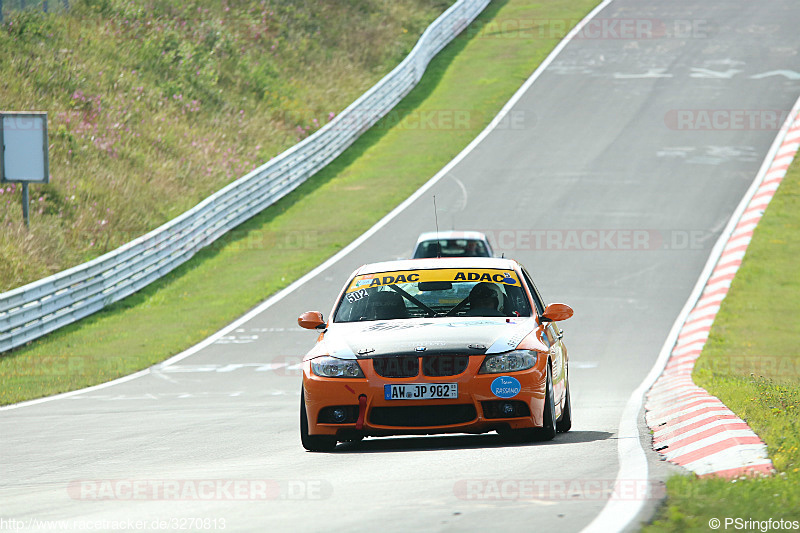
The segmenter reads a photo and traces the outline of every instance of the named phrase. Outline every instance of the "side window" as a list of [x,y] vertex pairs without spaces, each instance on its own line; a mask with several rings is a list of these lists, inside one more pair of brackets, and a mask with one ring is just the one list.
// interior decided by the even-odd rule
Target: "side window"
[[539,293],[531,279],[528,273],[524,269],[522,270],[524,281],[533,297],[536,308],[539,315],[541,315],[544,311],[544,306],[543,301]]

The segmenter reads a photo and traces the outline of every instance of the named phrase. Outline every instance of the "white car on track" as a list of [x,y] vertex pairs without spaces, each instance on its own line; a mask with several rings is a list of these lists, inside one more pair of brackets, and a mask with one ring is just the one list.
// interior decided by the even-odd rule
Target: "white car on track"
[[461,257],[493,257],[493,249],[486,235],[477,231],[442,231],[438,232],[425,232],[420,235],[415,246],[412,258]]

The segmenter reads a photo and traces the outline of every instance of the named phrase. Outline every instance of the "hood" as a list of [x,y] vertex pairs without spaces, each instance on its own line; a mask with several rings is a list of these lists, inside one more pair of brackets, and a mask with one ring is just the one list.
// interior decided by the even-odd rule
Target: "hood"
[[457,318],[411,319],[346,323],[333,323],[322,339],[308,355],[312,356],[327,354],[344,359],[360,359],[405,354],[427,355],[448,354],[476,355],[498,353],[513,350],[537,325],[535,318],[528,317],[516,318],[475,317],[471,318]]

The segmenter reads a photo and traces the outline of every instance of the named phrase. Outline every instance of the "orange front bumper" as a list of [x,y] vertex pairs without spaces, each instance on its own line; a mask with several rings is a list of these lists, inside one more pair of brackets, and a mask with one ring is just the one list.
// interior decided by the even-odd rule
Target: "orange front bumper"
[[[357,379],[320,377],[312,373],[310,360],[303,363],[303,384],[310,435],[373,435],[456,433],[482,433],[494,430],[542,427],[546,380],[546,358],[540,358],[535,367],[525,371],[502,374],[478,374],[484,356],[471,356],[466,371],[455,376],[433,377],[420,374],[411,378],[388,378],[379,376],[374,370],[371,358],[358,361],[366,378]],[[384,384],[458,383],[458,398],[427,400],[387,400],[384,396]],[[352,415],[343,424],[320,420],[320,414],[325,408],[344,407],[346,412],[352,413],[359,408],[359,399],[362,395],[366,397],[366,410],[362,429],[358,429]],[[528,416],[500,417],[484,409],[484,402],[496,402],[504,400],[526,403],[530,412]],[[519,380],[521,391],[510,399],[500,398],[492,392],[492,382],[500,376],[509,376]]]

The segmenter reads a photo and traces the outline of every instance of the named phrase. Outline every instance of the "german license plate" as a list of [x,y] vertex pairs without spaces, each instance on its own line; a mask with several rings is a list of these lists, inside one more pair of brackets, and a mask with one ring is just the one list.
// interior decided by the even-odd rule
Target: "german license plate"
[[458,383],[425,383],[423,384],[390,384],[384,385],[385,400],[418,400],[441,399],[458,399]]

